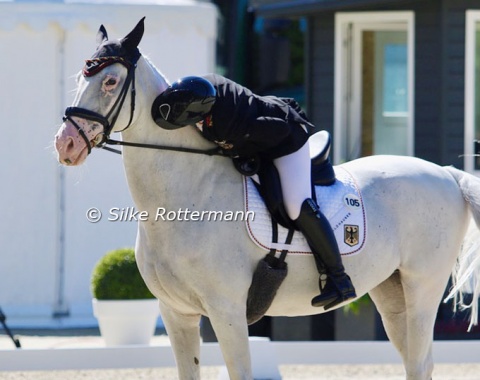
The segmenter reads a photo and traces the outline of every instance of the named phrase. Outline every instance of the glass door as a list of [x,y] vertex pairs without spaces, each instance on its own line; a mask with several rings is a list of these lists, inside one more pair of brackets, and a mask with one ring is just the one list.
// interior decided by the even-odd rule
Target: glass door
[[413,52],[413,18],[409,12],[375,12],[365,13],[342,14],[337,16],[336,38],[343,43],[336,45],[335,90],[335,162],[338,163],[369,155],[380,154],[413,155]]
[[408,131],[407,127],[408,115],[408,89],[407,66],[407,33],[403,31],[362,31],[363,47],[362,96],[362,134],[362,156],[377,154],[391,154],[406,155],[408,144]]

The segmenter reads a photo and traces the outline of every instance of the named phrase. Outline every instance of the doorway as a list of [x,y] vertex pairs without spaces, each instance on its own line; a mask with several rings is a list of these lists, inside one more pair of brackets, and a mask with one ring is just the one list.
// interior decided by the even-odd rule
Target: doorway
[[337,164],[363,156],[383,154],[413,155],[413,15],[409,12],[373,12],[371,13],[339,13],[336,18],[335,82],[335,150],[334,159]]

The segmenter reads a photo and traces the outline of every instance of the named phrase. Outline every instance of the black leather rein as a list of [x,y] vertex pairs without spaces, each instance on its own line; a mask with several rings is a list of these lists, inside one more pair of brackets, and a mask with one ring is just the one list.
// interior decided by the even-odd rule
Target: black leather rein
[[[219,147],[214,148],[205,150],[192,148],[178,147],[167,146],[161,145],[140,143],[130,142],[125,141],[113,140],[109,138],[105,140],[104,144],[113,145],[118,145],[152,149],[181,152],[197,154],[202,154],[210,156],[218,156],[229,157],[224,154],[222,149]],[[115,149],[107,147],[104,145],[98,147],[118,154],[122,154],[120,150]]]

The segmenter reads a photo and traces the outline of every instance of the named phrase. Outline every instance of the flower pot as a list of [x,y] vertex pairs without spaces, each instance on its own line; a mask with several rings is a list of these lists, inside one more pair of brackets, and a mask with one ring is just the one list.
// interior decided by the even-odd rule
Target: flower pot
[[106,346],[135,345],[149,345],[151,339],[154,334],[159,313],[158,300],[154,299],[134,300],[101,300],[93,299],[92,303],[94,315],[97,319],[99,324],[100,332],[105,341]]

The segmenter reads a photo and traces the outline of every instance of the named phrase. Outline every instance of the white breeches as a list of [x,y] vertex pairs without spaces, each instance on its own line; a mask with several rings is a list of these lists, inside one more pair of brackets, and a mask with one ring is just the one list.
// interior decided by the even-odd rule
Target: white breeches
[[273,161],[279,173],[284,200],[285,207],[289,217],[293,220],[296,220],[300,214],[301,205],[305,199],[312,198],[311,189],[311,176],[310,155],[308,140],[298,151],[282,157],[278,158]]

